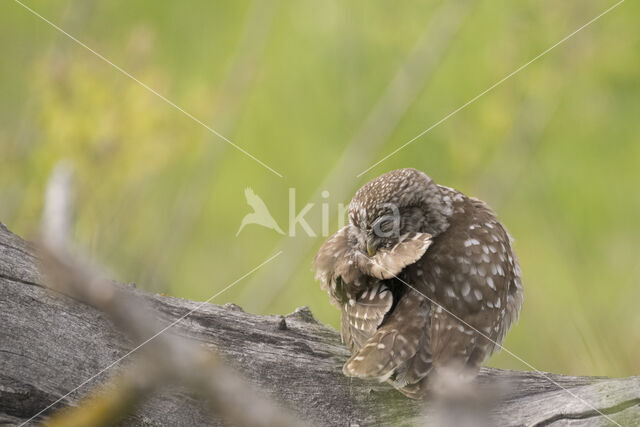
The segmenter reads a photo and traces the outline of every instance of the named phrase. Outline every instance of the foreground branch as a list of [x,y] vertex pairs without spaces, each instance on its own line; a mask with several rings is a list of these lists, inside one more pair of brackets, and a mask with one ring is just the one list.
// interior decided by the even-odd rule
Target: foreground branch
[[120,331],[125,332],[128,338],[141,344],[124,357],[137,361],[133,365],[127,360],[128,367],[115,382],[108,383],[105,389],[81,403],[81,410],[67,410],[55,416],[49,423],[50,427],[113,425],[134,411],[139,403],[161,386],[169,384],[183,385],[203,398],[213,412],[231,424],[250,427],[269,426],[293,427],[304,424],[265,398],[244,382],[238,374],[222,363],[214,352],[203,348],[195,341],[166,332],[182,320],[182,316],[165,327],[156,318],[156,313],[149,309],[143,296],[134,294],[128,289],[103,277],[100,271],[88,261],[70,251],[68,246],[50,240],[42,243],[38,251],[42,258],[41,267],[46,273],[47,284],[50,288],[90,305],[107,314]]
[[[236,307],[205,304],[167,332],[200,342],[203,348],[214,350],[273,400],[279,401],[302,419],[321,425],[423,423],[425,419],[420,406],[387,386],[343,377],[341,367],[348,355],[336,331],[315,321],[308,309],[300,309],[287,316],[260,316],[244,313]],[[105,315],[94,308],[45,288],[32,247],[0,225],[0,394],[0,423],[19,424],[25,421],[134,348],[139,342],[131,342]],[[492,409],[498,425],[610,425],[609,421],[581,401],[535,373],[482,369],[480,383],[509,384],[508,399]],[[640,377],[612,379],[550,375],[552,379],[624,426],[637,424],[640,419]],[[211,416],[206,407],[191,391],[176,387],[168,387],[144,402],[125,422],[132,425],[186,425],[211,424]],[[155,310],[160,323],[167,325],[198,306],[196,302],[150,294],[122,285],[123,289]],[[44,414],[50,414],[61,407],[74,406],[90,391],[125,369],[132,361],[127,359],[71,394]]]

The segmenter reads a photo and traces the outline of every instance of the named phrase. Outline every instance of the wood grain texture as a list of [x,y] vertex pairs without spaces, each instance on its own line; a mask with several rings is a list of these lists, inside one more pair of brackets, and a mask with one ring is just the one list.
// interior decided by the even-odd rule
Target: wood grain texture
[[[340,371],[349,354],[336,331],[315,321],[309,309],[301,308],[286,316],[260,316],[246,313],[234,305],[222,306],[206,304],[167,332],[182,335],[218,352],[253,384],[305,420],[318,425],[413,425],[433,421],[436,411],[408,399],[386,385],[345,378]],[[139,343],[128,342],[102,312],[45,288],[32,246],[0,225],[0,424],[18,425],[123,356]],[[510,426],[606,426],[612,423],[575,396],[579,396],[623,426],[640,426],[640,377],[614,379],[547,374],[555,382],[570,391],[563,390],[538,373],[482,369],[478,383],[491,388],[499,385],[505,397],[490,408],[492,424]],[[126,422],[130,425],[223,425],[187,390],[171,387],[147,400]],[[145,293],[129,285],[120,285],[149,303],[162,323],[168,324],[198,306],[197,302]],[[88,392],[104,382],[135,357],[135,353],[61,401],[56,407],[74,405]]]

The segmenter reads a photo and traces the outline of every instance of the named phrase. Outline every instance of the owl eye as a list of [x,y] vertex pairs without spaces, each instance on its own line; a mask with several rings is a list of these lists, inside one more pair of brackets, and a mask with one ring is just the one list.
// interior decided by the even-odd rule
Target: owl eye
[[393,226],[394,222],[393,218],[389,218],[380,222],[380,229],[383,231],[389,231]]
[[389,237],[393,231],[397,222],[395,216],[385,216],[376,221],[373,226],[373,231],[377,236],[382,237]]

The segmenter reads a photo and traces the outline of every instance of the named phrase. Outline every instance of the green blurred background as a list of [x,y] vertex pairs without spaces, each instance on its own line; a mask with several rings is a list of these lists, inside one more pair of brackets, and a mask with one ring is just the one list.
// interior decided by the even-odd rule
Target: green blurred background
[[[513,235],[524,273],[525,301],[520,322],[507,337],[505,346],[539,369],[571,374],[614,375],[640,374],[640,191],[640,39],[638,2],[628,1],[358,179],[356,175],[614,4],[610,1],[343,1],[167,2],[145,1],[28,1],[28,5],[282,174],[278,177],[11,0],[0,3],[0,220],[20,235],[33,236],[38,227],[46,181],[54,165],[64,158],[74,165],[77,191],[76,240],[112,269],[116,277],[153,291],[199,300],[207,299],[278,251],[283,254],[215,299],[214,303],[234,302],[254,313],[286,313],[307,304],[320,320],[337,327],[339,316],[313,278],[310,261],[324,237],[310,237],[299,228],[294,238],[251,224],[235,237],[242,217],[251,211],[244,199],[244,188],[253,187],[285,232],[288,228],[289,188],[295,188],[298,212],[307,202],[316,202],[306,219],[320,235],[321,202],[329,204],[331,232],[338,228],[337,203],[346,203],[363,182],[391,169],[411,166],[425,171],[437,181],[489,202]],[[504,352],[490,360],[495,367],[527,369]]]

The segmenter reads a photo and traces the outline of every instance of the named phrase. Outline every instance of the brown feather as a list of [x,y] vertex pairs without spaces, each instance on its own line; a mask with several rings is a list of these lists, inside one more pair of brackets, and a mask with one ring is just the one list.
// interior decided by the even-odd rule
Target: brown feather
[[369,340],[345,364],[343,370],[345,375],[363,378],[375,378],[381,380],[387,380],[397,368],[416,355],[420,342],[416,337],[423,335],[424,327],[427,321],[429,311],[420,309],[425,307],[427,303],[423,297],[412,292],[408,292],[400,300],[397,306],[389,315],[383,324]]
[[341,333],[343,340],[352,350],[356,350],[362,347],[369,338],[374,334],[393,304],[393,296],[390,290],[383,284],[378,283],[377,285],[364,291],[356,298],[344,303],[342,311]]

